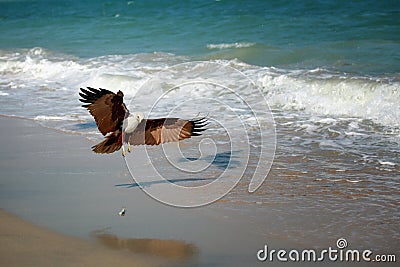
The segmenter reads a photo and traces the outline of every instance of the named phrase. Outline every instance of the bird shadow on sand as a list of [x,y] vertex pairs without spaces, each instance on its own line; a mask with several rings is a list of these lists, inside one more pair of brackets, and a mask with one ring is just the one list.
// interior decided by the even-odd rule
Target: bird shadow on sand
[[241,161],[236,159],[239,158],[238,154],[243,151],[242,150],[239,150],[235,151],[228,151],[220,153],[218,153],[214,156],[215,155],[211,155],[203,157],[186,157],[179,160],[178,159],[179,162],[194,161],[200,160],[205,161],[218,168],[223,170],[228,169],[236,168],[240,165]]
[[[218,168],[223,170],[228,169],[236,168],[240,165],[241,161],[234,158],[239,158],[238,153],[243,152],[239,150],[237,151],[230,151],[218,153],[214,156],[214,155],[198,158],[199,157],[186,157],[177,161],[182,162],[202,160],[208,162],[211,166],[215,166]],[[218,177],[215,178],[191,178],[171,179],[167,179],[159,180],[155,181],[143,182],[139,184],[135,182],[134,183],[116,184],[115,187],[124,187],[128,188],[141,187],[141,188],[157,184],[175,183],[174,184],[186,182],[206,181],[210,182],[217,179]]]
[[202,178],[184,178],[182,179],[176,179],[170,180],[172,179],[159,180],[155,181],[143,182],[139,184],[135,182],[134,183],[118,184],[114,185],[117,187],[124,187],[128,188],[139,187],[144,188],[142,187],[147,187],[153,185],[158,184],[175,183],[173,184],[184,182],[206,181],[212,181],[216,179]]

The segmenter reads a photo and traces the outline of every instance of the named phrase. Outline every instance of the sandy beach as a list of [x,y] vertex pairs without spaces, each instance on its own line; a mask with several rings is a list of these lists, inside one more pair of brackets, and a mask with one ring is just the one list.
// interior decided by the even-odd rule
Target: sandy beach
[[[221,213],[209,207],[190,209],[175,208],[160,203],[150,198],[137,187],[117,186],[130,183],[131,179],[127,174],[120,153],[99,156],[91,152],[90,148],[92,144],[81,135],[71,135],[44,128],[29,120],[0,117],[0,124],[2,129],[1,178],[0,207],[4,210],[1,214],[1,256],[1,263],[13,266],[24,266],[27,262],[31,266],[66,266],[109,265],[117,263],[122,266],[140,264],[162,265],[205,266],[212,265],[225,266],[258,264],[255,254],[266,239],[246,225],[246,221],[229,212]],[[117,214],[124,205],[127,209],[127,216],[121,217]],[[271,243],[283,245],[285,241],[267,240]],[[19,217],[8,214],[10,211]]]
[[[122,266],[260,266],[268,263],[257,261],[256,252],[266,244],[271,248],[307,248],[307,243],[294,242],[278,236],[284,229],[279,229],[273,237],[268,231],[274,222],[274,216],[279,213],[272,211],[266,215],[260,215],[257,220],[249,220],[233,210],[223,209],[214,205],[193,209],[186,209],[171,207],[158,202],[148,196],[138,187],[123,186],[131,182],[119,153],[111,155],[96,155],[90,151],[91,142],[80,135],[71,135],[44,128],[29,120],[0,117],[0,125],[2,129],[0,163],[1,167],[0,222],[0,265],[5,266],[109,266],[115,264]],[[127,213],[123,218],[117,214],[122,207],[126,207]],[[294,262],[292,266],[308,266],[310,262]],[[364,263],[349,263],[361,266]],[[369,266],[380,266],[371,262]],[[294,220],[288,215],[287,220]],[[389,262],[384,266],[392,266]],[[223,199],[219,205],[224,205]]]
[[137,255],[133,256],[127,252],[116,250],[110,250],[105,247],[75,238],[62,235],[46,229],[36,226],[4,211],[0,209],[0,265],[3,266],[103,266],[111,266],[115,265],[122,266],[161,266],[161,261],[143,257]]

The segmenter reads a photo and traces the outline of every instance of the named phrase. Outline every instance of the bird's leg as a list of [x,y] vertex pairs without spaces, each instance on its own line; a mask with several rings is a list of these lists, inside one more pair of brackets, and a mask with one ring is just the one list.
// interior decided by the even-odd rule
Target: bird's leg
[[130,154],[131,150],[131,145],[129,141],[128,141],[127,145],[128,143],[128,149],[127,149]]
[[122,133],[121,139],[122,147],[122,156],[124,157],[126,156],[126,152],[124,144],[125,138],[125,134],[126,134],[124,130]]

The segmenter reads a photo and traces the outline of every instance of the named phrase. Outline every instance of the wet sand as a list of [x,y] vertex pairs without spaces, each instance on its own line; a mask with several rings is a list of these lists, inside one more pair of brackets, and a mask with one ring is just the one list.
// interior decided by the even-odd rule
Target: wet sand
[[[128,261],[152,264],[193,266],[231,266],[240,265],[250,266],[258,263],[255,254],[265,242],[284,245],[285,241],[272,240],[254,231],[247,222],[231,213],[222,213],[208,206],[203,208],[187,209],[172,207],[158,202],[148,196],[138,187],[129,186],[131,181],[120,153],[109,155],[96,155],[89,149],[93,144],[80,135],[67,134],[44,128],[29,120],[0,117],[0,126],[2,130],[0,161],[0,208],[38,226],[30,226],[27,222],[15,223],[16,218],[7,214],[7,221],[1,221],[8,227],[1,227],[7,238],[2,239],[1,255],[10,255],[1,259],[17,266],[25,265],[24,261],[41,266],[70,264],[73,260],[75,265],[95,262],[96,254],[104,264],[110,266],[109,262],[101,260],[109,253],[123,253],[124,257],[110,256],[110,261],[120,260],[122,264]],[[122,207],[126,207],[127,213],[123,218],[117,214]],[[42,232],[47,233],[51,242],[47,242]],[[147,262],[148,257],[156,262]],[[20,236],[30,237],[26,241]]]
[[[271,265],[271,262],[259,262],[256,257],[256,252],[266,244],[272,249],[310,248],[309,244],[298,243],[278,236],[284,230],[273,224],[277,213],[272,210],[267,214],[257,215],[258,219],[250,221],[247,217],[240,216],[237,211],[217,208],[225,203],[221,200],[219,204],[193,209],[186,209],[171,207],[156,201],[148,196],[137,186],[128,186],[131,181],[120,153],[109,155],[96,155],[90,151],[91,143],[82,136],[62,133],[41,127],[34,122],[15,118],[0,117],[0,126],[2,130],[0,161],[0,212],[0,266],[111,266],[115,264],[122,266],[146,266],[150,265],[175,266],[260,266]],[[282,265],[309,266],[309,262],[282,263]],[[124,217],[117,215],[121,208],[126,206],[127,212]],[[341,266],[350,265],[365,266],[361,263],[337,263]],[[267,232],[272,226],[276,230],[274,236]],[[285,220],[295,220],[294,216],[285,216]],[[370,266],[381,266],[371,262]],[[394,266],[390,262],[384,266]],[[273,266],[279,263],[275,261]]]

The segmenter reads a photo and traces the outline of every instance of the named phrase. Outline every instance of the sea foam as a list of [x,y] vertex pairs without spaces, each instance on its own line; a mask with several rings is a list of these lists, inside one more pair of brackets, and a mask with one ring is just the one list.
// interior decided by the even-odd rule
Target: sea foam
[[[185,81],[186,77],[180,77],[179,68],[169,73],[168,69],[177,64],[190,61],[190,58],[161,53],[126,55],[114,55],[85,59],[56,53],[40,48],[35,48],[30,50],[0,51],[1,96],[3,100],[0,113],[8,115],[16,115],[29,117],[44,116],[63,116],[70,111],[76,117],[85,116],[86,111],[80,108],[78,97],[79,88],[88,86],[105,88],[114,91],[123,90],[127,98],[132,99],[144,84],[153,87],[147,81],[152,80],[167,81],[171,76],[174,82]],[[225,75],[224,68],[237,69],[246,75],[258,86],[271,108],[293,112],[303,112],[317,116],[317,122],[324,124],[334,124],[339,118],[358,118],[371,120],[376,123],[390,127],[400,127],[400,83],[398,79],[377,77],[363,77],[333,73],[323,69],[307,70],[287,70],[270,67],[259,67],[245,64],[237,60],[220,60],[204,62],[193,62],[193,72],[208,73],[222,84],[244,95],[251,93],[238,76]],[[203,84],[195,84],[188,95],[199,97],[211,97],[225,94],[225,88]],[[240,47],[252,46],[253,43],[212,44],[209,48]],[[173,99],[164,109],[171,109],[170,105],[182,98],[183,94],[169,94]],[[141,92],[148,94],[162,94],[154,87]],[[219,64],[220,68],[209,70],[210,63]],[[137,109],[142,105],[148,105],[152,103],[137,103]],[[24,110],[14,103],[24,103]],[[201,109],[209,110],[202,103]],[[254,98],[255,103],[260,99]],[[34,97],[34,102],[30,101]]]
[[367,77],[347,76],[343,76],[336,74],[322,73],[316,76],[304,71],[300,76],[298,73],[277,71],[269,69],[264,73],[258,70],[258,82],[265,92],[270,105],[285,110],[300,110],[313,114],[317,114],[329,116],[338,116],[359,117],[365,119],[370,119],[377,123],[384,125],[400,126],[400,106],[396,103],[400,103],[400,83],[397,81],[383,81],[377,78],[373,79]]

